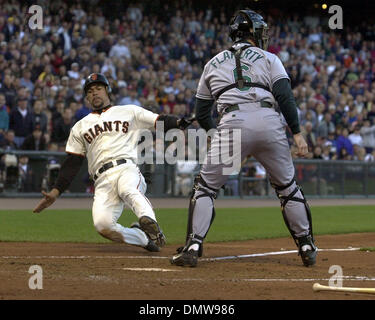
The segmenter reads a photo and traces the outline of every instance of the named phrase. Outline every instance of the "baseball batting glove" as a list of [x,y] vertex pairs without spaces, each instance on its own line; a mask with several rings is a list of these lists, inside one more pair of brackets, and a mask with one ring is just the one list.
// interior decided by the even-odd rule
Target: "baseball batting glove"
[[195,121],[196,121],[196,120],[195,116],[193,116],[187,119],[184,118],[184,117],[179,120],[179,128],[182,130],[184,130],[189,126]]

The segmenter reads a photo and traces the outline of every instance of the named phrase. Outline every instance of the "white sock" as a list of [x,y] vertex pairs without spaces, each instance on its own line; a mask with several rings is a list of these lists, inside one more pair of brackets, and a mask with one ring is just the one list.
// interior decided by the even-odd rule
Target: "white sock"
[[123,234],[125,242],[129,244],[142,246],[143,247],[147,245],[149,240],[148,239],[145,233],[141,230],[137,228],[123,228]]

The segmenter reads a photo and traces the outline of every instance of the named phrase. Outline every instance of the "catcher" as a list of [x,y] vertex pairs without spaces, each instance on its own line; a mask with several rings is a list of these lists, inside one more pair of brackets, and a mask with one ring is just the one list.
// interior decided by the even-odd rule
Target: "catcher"
[[[280,115],[276,110],[280,110],[292,132],[299,156],[304,156],[307,152],[307,145],[300,131],[295,100],[290,85],[288,74],[277,56],[266,51],[268,43],[268,27],[262,16],[251,10],[239,10],[234,15],[230,23],[230,36],[234,43],[232,47],[219,53],[206,64],[197,89],[196,99],[196,116],[200,126],[208,131],[214,127],[211,117],[211,108],[215,99],[219,113],[222,116],[207,156],[207,163],[203,165],[200,174],[196,177],[190,201],[186,242],[183,248],[178,249],[178,253],[171,259],[171,263],[180,266],[197,266],[198,257],[202,255],[203,242],[215,217],[214,200],[217,196],[219,190],[228,180],[229,175],[224,173],[229,164],[223,162],[212,161],[220,158],[222,146],[230,150],[236,150],[235,144],[241,144],[237,156],[241,161],[251,154],[263,165],[269,175],[270,181],[280,200],[284,220],[297,246],[304,266],[315,265],[317,249],[313,239],[311,212],[301,188],[294,179],[295,171],[287,138],[285,132],[285,125]],[[241,132],[241,140],[237,141],[224,133],[236,130]]]

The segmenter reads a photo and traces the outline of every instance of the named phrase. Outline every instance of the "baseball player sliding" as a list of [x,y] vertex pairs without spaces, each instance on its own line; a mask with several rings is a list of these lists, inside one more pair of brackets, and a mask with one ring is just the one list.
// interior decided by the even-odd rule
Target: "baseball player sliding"
[[[111,105],[110,98],[111,87],[105,76],[94,72],[85,80],[84,91],[86,98],[93,110],[89,115],[77,122],[71,130],[66,147],[67,157],[61,167],[56,183],[49,193],[42,191],[44,197],[32,212],[38,213],[53,204],[58,197],[67,189],[83,163],[84,157],[87,157],[89,173],[95,182],[95,194],[92,209],[93,222],[96,229],[102,236],[116,242],[123,242],[133,245],[142,247],[151,252],[158,252],[165,243],[165,237],[156,220],[155,214],[149,201],[144,195],[146,188],[145,180],[137,166],[137,146],[139,139],[140,129],[146,129],[155,126],[156,121],[163,121],[165,131],[174,128],[185,129],[190,123],[184,119],[179,119],[173,116],[156,114],[135,105],[115,106]],[[128,205],[138,218],[138,222],[132,224],[130,228],[124,227],[116,222],[122,214],[124,203]]]
[[232,47],[219,53],[206,64],[197,89],[196,100],[196,117],[201,127],[208,131],[214,127],[211,116],[211,106],[216,99],[218,111],[222,116],[207,156],[207,161],[195,179],[189,206],[187,236],[185,246],[178,249],[178,253],[170,260],[173,265],[195,267],[203,249],[203,242],[215,217],[214,201],[220,188],[225,184],[229,176],[222,171],[229,166],[227,162],[211,161],[219,158],[222,146],[234,149],[235,140],[223,132],[236,129],[241,131],[241,144],[237,156],[242,160],[251,154],[266,168],[270,181],[280,200],[284,220],[297,246],[304,266],[315,265],[317,249],[313,238],[311,213],[303,192],[294,179],[295,172],[282,118],[275,108],[279,108],[293,134],[294,141],[298,149],[298,156],[304,156],[307,152],[307,145],[301,134],[297,114],[296,103],[292,93],[289,78],[281,62],[277,56],[266,51],[268,43],[268,26],[260,15],[251,10],[240,10],[235,13],[230,22],[230,36],[234,43]]

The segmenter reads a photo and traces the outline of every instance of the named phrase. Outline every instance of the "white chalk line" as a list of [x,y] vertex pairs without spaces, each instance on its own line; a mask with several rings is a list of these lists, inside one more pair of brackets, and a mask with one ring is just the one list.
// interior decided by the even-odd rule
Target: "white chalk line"
[[[205,281],[209,282],[214,281],[227,281],[231,282],[235,281],[252,282],[310,282],[325,281],[329,281],[333,279],[327,278],[221,278],[223,279],[217,278],[213,279],[201,278],[179,278],[177,279],[163,279],[163,281],[183,282],[186,281]],[[341,280],[350,281],[375,281],[375,277],[355,276],[344,276]],[[341,278],[339,277],[336,279],[338,280]]]
[[184,270],[180,269],[178,270],[174,269],[156,268],[120,268],[121,270],[130,271],[142,271],[159,272],[181,272]]
[[[0,256],[0,259],[170,259],[170,257],[162,256],[110,256],[106,255],[104,256]],[[225,256],[221,257],[203,258],[199,259],[202,261],[215,261],[222,260],[239,259],[257,257],[289,254],[299,252],[296,250],[291,250],[287,251],[283,250],[283,251],[268,252],[264,253],[260,253],[241,255]],[[350,248],[326,249],[318,249],[319,252],[328,251],[357,251],[361,248],[354,248],[348,247]]]
[[170,257],[160,256],[0,256],[0,259],[166,259]]
[[[298,250],[290,250],[288,251],[279,251],[273,252],[261,253],[242,255],[237,255],[220,257],[208,258],[204,258],[200,259],[203,261],[215,261],[220,260],[239,259],[243,258],[260,257],[264,256],[281,255],[293,253],[298,253]],[[357,251],[361,249],[359,248],[340,248],[338,249],[318,249],[319,252],[324,251]]]

